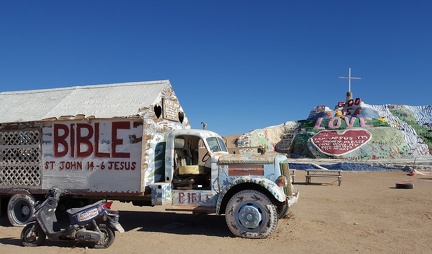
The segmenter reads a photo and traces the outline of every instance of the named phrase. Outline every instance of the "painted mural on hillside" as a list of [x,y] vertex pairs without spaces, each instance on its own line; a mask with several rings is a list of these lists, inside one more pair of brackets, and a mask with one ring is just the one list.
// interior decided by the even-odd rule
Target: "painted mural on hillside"
[[240,136],[237,141],[237,147],[250,147],[263,146],[268,151],[274,151],[288,154],[295,157],[328,158],[340,158],[352,160],[377,159],[406,158],[430,155],[432,150],[432,105],[425,106],[387,105],[369,105],[363,102],[361,98],[352,99],[352,94],[348,91],[346,101],[338,103],[332,110],[324,105],[319,105],[312,110],[306,120],[292,121],[279,125],[251,131]]

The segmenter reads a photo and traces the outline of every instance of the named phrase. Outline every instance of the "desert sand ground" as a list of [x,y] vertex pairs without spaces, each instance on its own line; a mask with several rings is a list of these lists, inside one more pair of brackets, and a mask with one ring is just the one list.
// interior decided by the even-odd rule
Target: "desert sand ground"
[[[227,227],[223,216],[208,215],[204,216],[167,212],[160,208],[142,207],[135,207],[129,204],[115,202],[112,208],[120,210],[121,214],[120,221],[127,232],[121,234],[117,233],[115,241],[110,248],[103,250],[90,249],[70,243],[46,242],[44,246],[32,248],[21,246],[19,238],[21,228],[9,226],[3,214],[0,220],[0,253],[30,253],[34,254],[83,253],[209,253],[381,253],[431,253],[432,247],[432,174],[408,176],[406,172],[399,171],[359,172],[343,172],[341,187],[328,178],[320,179],[324,184],[305,185],[304,171],[296,171],[295,186],[300,192],[300,201],[290,209],[288,217],[280,220],[276,232],[268,239],[245,239],[233,237]],[[395,184],[400,182],[412,182],[414,189],[396,189]]]

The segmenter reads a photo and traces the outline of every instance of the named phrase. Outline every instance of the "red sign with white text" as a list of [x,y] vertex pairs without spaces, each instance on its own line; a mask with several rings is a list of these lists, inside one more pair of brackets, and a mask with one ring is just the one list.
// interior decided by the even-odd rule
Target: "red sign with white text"
[[357,149],[369,141],[371,137],[371,133],[366,130],[347,130],[343,131],[329,130],[324,130],[314,135],[311,139],[312,143],[322,152],[329,155],[342,155],[350,152]]
[[67,122],[55,122],[43,128],[42,148],[43,178],[43,185],[47,187],[54,186],[75,189],[90,189],[103,192],[110,191],[141,191],[140,175],[142,134],[142,123],[127,120],[121,121],[95,120],[90,122],[75,121]]

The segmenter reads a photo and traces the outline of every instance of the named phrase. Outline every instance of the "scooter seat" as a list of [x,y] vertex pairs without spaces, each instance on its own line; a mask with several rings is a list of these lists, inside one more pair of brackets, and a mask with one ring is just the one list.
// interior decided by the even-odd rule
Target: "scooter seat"
[[69,215],[73,215],[77,213],[92,207],[96,205],[100,204],[104,201],[103,200],[99,200],[101,201],[98,201],[94,203],[83,207],[77,208],[71,208],[66,210],[66,211]]

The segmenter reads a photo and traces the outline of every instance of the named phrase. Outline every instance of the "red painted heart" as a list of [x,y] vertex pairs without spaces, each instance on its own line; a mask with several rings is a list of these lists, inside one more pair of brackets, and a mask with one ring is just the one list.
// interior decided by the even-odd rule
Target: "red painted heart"
[[353,151],[357,149],[369,141],[372,135],[366,130],[347,130],[339,132],[335,130],[324,130],[314,135],[311,139],[312,143],[323,153],[330,155],[342,155]]

